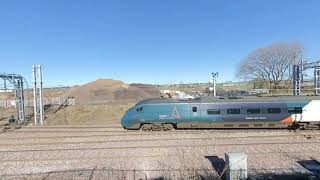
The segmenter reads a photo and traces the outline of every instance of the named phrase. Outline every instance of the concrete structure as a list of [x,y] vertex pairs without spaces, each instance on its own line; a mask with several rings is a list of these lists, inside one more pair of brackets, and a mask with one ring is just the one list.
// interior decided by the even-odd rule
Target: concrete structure
[[244,153],[226,153],[225,155],[225,159],[227,167],[226,176],[226,180],[238,180],[247,179],[247,155]]

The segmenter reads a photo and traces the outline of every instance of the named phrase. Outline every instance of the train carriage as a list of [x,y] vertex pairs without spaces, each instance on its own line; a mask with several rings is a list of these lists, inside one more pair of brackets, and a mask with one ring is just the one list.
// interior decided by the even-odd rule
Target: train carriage
[[127,129],[158,130],[170,130],[174,128],[178,129],[183,128],[290,128],[309,129],[320,128],[320,98],[316,96],[294,96],[272,97],[252,97],[208,97],[189,100],[159,99],[150,99],[139,102],[133,107],[127,111],[121,122],[123,127]]

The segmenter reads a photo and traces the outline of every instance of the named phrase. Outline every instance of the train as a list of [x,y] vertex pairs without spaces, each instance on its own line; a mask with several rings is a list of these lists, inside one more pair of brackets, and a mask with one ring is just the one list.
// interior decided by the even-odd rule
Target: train
[[121,121],[122,128],[130,130],[157,131],[179,129],[205,129],[212,128],[223,129],[239,128],[243,129],[252,128],[289,128],[302,130],[307,129],[320,129],[320,96],[290,96],[256,97],[248,96],[246,97],[202,97],[194,99],[182,100],[158,98],[160,99],[147,99],[139,102],[125,113]]

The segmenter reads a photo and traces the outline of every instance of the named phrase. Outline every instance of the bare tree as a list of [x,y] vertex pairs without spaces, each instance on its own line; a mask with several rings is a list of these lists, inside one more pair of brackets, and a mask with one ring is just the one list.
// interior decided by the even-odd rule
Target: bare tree
[[277,89],[280,85],[284,86],[288,84],[292,78],[292,65],[297,63],[301,60],[303,52],[302,46],[298,43],[277,43],[279,44],[274,44],[268,47],[262,48],[257,49],[248,55],[242,62],[239,70],[238,75],[244,79],[251,80],[262,81],[268,89]]

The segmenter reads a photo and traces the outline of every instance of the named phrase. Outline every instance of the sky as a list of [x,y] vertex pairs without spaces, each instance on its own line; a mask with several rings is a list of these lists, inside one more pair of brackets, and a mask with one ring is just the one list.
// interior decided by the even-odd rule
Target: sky
[[32,84],[32,64],[41,64],[43,68],[44,86],[50,86],[83,84],[98,79],[117,79],[129,83],[148,83],[155,84],[203,82],[208,82],[211,77],[211,72],[219,72],[218,82],[231,81],[238,81],[236,74],[240,61],[255,49],[283,42],[299,42],[304,46],[306,58],[320,58],[320,0],[314,0],[178,0],[44,0],[0,0],[0,72],[20,74],[27,78],[28,83]]

